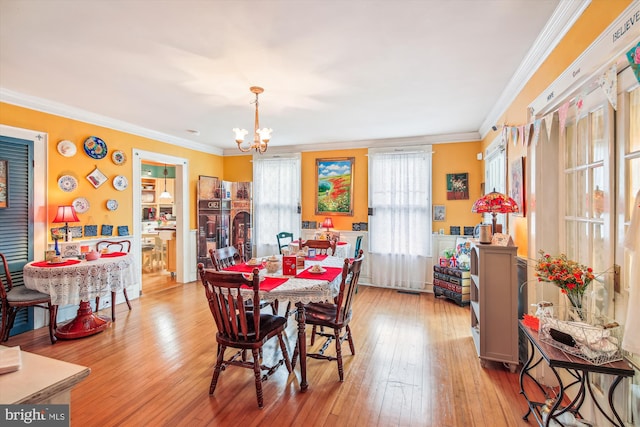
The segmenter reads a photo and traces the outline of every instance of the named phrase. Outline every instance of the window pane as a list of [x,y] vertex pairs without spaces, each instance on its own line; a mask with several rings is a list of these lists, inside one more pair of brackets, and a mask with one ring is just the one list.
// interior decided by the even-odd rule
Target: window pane
[[577,202],[576,216],[582,217],[586,217],[588,215],[587,200],[590,195],[589,190],[589,186],[587,180],[587,173],[584,169],[576,172],[577,186],[576,188]]
[[566,211],[565,215],[570,216],[576,216],[576,193],[575,174],[565,174],[565,186],[566,194],[565,193],[566,206],[565,207]]
[[607,207],[604,199],[609,199],[610,195],[605,193],[604,188],[606,188],[604,173],[604,168],[601,166],[592,169],[593,179],[592,206],[592,216],[595,218],[602,218],[604,212]]
[[635,198],[636,193],[640,190],[640,158],[636,158],[632,159],[628,159],[626,162],[627,180],[627,199],[629,202],[627,208],[626,217],[626,221],[630,221],[633,208],[633,202]]
[[565,168],[571,168],[575,166],[576,137],[576,132],[575,123],[567,124],[566,130],[565,157]]
[[630,93],[630,133],[629,148],[628,152],[640,151],[640,88],[637,88]]
[[588,161],[589,144],[588,125],[588,120],[586,117],[581,119],[578,123],[577,136],[577,159],[576,166],[585,165]]
[[607,265],[607,261],[609,257],[607,253],[607,243],[604,234],[604,228],[603,224],[594,223],[592,224],[593,232],[593,247],[592,262],[589,266],[593,268],[594,272],[598,273],[606,271],[610,266]]
[[577,243],[576,240],[576,221],[566,221],[565,226],[566,227],[565,231],[566,251],[567,255],[575,253],[575,248]]
[[591,114],[592,130],[591,128],[593,144],[592,162],[603,161],[607,153],[608,142],[605,135],[604,116],[604,108],[599,108]]
[[590,224],[585,222],[579,222],[576,227],[577,231],[575,250],[575,255],[573,259],[583,263],[590,264],[591,255],[590,246],[591,235]]

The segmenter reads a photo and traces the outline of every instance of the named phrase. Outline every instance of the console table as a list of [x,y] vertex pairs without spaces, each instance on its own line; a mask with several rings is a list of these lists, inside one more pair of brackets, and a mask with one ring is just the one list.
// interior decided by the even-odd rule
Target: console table
[[[549,426],[551,422],[568,411],[580,418],[580,409],[588,393],[590,394],[596,407],[613,426],[624,427],[624,423],[615,409],[613,401],[614,393],[617,386],[625,377],[630,377],[634,376],[634,371],[625,361],[618,361],[600,365],[596,365],[567,353],[553,346],[540,341],[537,332],[526,326],[519,320],[519,326],[530,343],[530,353],[527,360],[520,373],[520,393],[526,398],[529,409],[522,419],[526,420],[531,412],[540,426]],[[559,392],[550,411],[550,415],[544,420],[542,414],[542,408],[546,403],[532,401],[525,391],[523,382],[528,378],[533,381],[535,385],[544,395],[545,399],[552,398],[546,392],[544,387],[529,373],[544,360],[551,369],[559,384]],[[615,420],[611,418],[594,398],[589,373],[601,373],[616,376],[608,391],[608,400],[609,408]],[[575,398],[565,407],[560,406],[565,396],[565,390],[576,385],[579,389]],[[571,382],[565,385],[558,373],[557,369],[566,369],[572,377]],[[536,349],[539,353],[538,359],[534,362]]]

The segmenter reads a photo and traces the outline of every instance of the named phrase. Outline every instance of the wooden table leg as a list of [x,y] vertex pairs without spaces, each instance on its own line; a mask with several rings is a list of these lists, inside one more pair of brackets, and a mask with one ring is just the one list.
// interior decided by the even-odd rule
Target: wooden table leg
[[72,339],[86,337],[100,332],[110,326],[111,320],[108,318],[96,315],[92,310],[89,301],[81,301],[76,317],[56,330],[55,336],[60,339]]
[[299,354],[301,377],[301,383],[300,385],[302,393],[306,391],[308,387],[306,376],[306,341],[305,314],[304,305],[301,303],[297,303],[298,336],[298,341],[297,345],[299,350]]

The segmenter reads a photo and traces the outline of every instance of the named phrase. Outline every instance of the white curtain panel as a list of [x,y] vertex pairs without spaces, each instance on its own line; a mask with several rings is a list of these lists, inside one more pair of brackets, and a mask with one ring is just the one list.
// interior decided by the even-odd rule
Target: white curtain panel
[[296,236],[300,235],[301,218],[298,212],[301,198],[301,164],[299,155],[272,157],[263,156],[253,158],[253,188],[254,222],[253,236],[256,247],[256,257],[262,257],[279,253],[276,236],[281,231],[291,232]]
[[431,256],[431,146],[423,146],[418,148],[406,148],[402,151],[369,150],[369,203],[373,210],[373,214],[369,219],[371,285],[420,291],[425,290],[429,257]]

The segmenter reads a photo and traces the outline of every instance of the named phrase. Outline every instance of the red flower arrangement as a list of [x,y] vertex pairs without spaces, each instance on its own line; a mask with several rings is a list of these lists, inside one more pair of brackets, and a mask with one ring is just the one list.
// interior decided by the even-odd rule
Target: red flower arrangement
[[560,288],[562,293],[566,294],[573,306],[579,309],[582,309],[582,301],[584,293],[587,287],[595,277],[591,268],[584,265],[568,259],[565,254],[561,254],[555,257],[540,251],[540,256],[536,263],[535,270],[539,281],[548,282],[553,283]]

